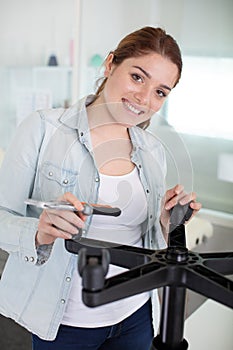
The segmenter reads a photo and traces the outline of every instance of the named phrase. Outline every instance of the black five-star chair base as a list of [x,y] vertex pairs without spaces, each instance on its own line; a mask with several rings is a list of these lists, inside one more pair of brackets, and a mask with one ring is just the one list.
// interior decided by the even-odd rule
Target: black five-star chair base
[[[186,288],[192,290],[229,307],[233,309],[233,281],[222,275],[229,275],[233,273],[233,252],[211,253],[198,253],[190,251],[186,248],[185,233],[185,227],[183,223],[173,228],[169,235],[168,248],[161,250],[153,250],[122,245],[80,237],[78,241],[66,240],[65,245],[68,251],[75,254],[79,254],[79,259],[78,269],[83,281],[83,288],[82,295],[84,303],[88,306],[93,307],[111,302],[140,293],[163,287],[163,295],[159,335],[153,339],[152,350],[188,350],[188,343],[183,337],[185,317]],[[105,278],[108,270],[109,263],[130,269],[125,272],[110,278]]]

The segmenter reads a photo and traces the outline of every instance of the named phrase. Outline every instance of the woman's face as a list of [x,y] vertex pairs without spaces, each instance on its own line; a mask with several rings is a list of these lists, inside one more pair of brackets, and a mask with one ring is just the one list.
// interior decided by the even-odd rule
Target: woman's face
[[178,69],[176,65],[169,60],[156,53],[147,54],[147,55],[126,59],[118,66],[112,63],[113,56],[111,53],[108,57],[105,64],[105,77],[108,77],[101,97],[99,102],[104,104],[110,120],[128,126],[136,125],[149,119],[156,112],[160,109],[168,95],[176,83],[178,75]]

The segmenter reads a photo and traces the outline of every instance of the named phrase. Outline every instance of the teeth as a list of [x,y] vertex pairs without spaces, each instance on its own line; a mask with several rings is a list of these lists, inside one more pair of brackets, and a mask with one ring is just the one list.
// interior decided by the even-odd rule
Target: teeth
[[141,113],[143,112],[139,110],[129,103],[130,102],[124,101],[125,104],[128,109],[134,113],[138,115]]

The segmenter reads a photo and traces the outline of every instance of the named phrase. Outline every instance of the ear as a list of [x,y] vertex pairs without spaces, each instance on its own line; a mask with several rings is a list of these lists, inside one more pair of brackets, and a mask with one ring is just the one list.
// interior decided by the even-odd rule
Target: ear
[[104,76],[107,77],[109,76],[112,70],[113,66],[113,62],[114,54],[112,53],[110,53],[107,57],[105,61],[105,65],[104,63],[105,67]]

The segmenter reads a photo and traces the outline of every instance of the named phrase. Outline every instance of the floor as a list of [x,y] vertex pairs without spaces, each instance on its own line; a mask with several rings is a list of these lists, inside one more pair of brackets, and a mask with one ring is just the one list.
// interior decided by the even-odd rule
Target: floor
[[30,333],[18,325],[13,321],[0,315],[0,349],[3,350],[30,350],[32,349],[31,344],[31,337]]
[[[12,320],[4,317],[5,316],[0,315],[0,350],[31,350],[31,335],[24,329],[18,325]],[[4,265],[7,258],[7,253],[3,251],[0,248],[0,277],[3,270]]]
[[232,350],[233,338],[232,326],[233,324],[233,313],[231,309],[214,301],[209,299],[195,312],[189,317],[185,324],[184,338],[188,341],[189,345],[188,350],[209,350],[207,349],[216,350]]

